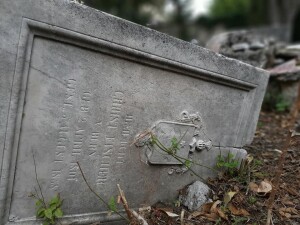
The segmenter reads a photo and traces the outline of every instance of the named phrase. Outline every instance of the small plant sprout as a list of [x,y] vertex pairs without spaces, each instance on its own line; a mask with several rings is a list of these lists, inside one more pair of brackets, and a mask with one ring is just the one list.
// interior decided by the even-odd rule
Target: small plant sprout
[[114,197],[112,196],[109,201],[108,203],[109,207],[109,208],[112,212],[116,212],[117,211],[117,207],[116,202]]
[[58,218],[60,218],[63,216],[63,212],[61,208],[63,201],[60,197],[60,196],[61,195],[57,194],[52,198],[51,198],[49,202],[46,202],[38,179],[36,163],[34,154],[32,153],[34,165],[35,172],[35,176],[39,191],[35,188],[35,192],[30,194],[29,197],[31,197],[35,199],[36,211],[36,217],[42,219],[43,221],[43,225],[47,225],[56,224]]
[[248,202],[253,205],[254,204],[256,203],[257,199],[257,198],[253,196],[249,196],[248,198]]
[[213,169],[212,168],[204,166],[200,164],[193,162],[189,159],[182,157],[181,157],[177,155],[177,151],[179,150],[179,144],[182,138],[182,136],[179,141],[178,141],[176,137],[173,137],[171,140],[171,146],[169,147],[167,147],[163,144],[160,141],[156,136],[154,133],[150,132],[149,134],[150,136],[149,140],[149,144],[152,146],[157,146],[159,149],[175,158],[175,159],[181,163],[186,166],[186,168],[196,176],[203,180],[205,180],[191,168],[192,164],[193,164],[205,167],[209,169]]
[[216,166],[217,168],[225,171],[225,173],[231,176],[232,176],[236,173],[239,166],[239,161],[235,159],[234,160],[234,155],[232,153],[228,153],[227,157],[221,156],[223,155],[218,155],[217,160]]
[[29,196],[35,198],[36,200],[35,205],[36,203],[36,217],[42,219],[43,221],[43,225],[48,225],[55,224],[57,221],[57,219],[62,217],[63,216],[63,212],[61,209],[62,204],[63,202],[59,194],[55,195],[53,198],[52,197],[48,203],[44,201],[44,199],[39,197],[37,193],[33,193]]
[[[216,169],[203,165],[188,158],[182,157],[178,155],[178,152],[180,148],[180,144],[185,135],[186,135],[187,131],[178,139],[176,137],[172,137],[170,141],[170,145],[164,144],[160,141],[158,137],[151,131],[148,130],[137,136],[132,144],[134,144],[138,147],[145,145],[149,148],[152,147],[156,147],[160,150],[170,155],[178,161],[183,165],[191,172],[196,176],[203,180],[205,180],[191,168],[194,165],[206,168],[213,171],[217,172]],[[138,144],[142,141],[143,145]],[[158,149],[154,148],[152,149],[156,150]]]

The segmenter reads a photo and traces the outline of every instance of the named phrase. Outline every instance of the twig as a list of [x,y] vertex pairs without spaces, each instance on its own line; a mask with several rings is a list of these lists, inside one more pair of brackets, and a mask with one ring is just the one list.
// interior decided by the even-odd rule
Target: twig
[[133,215],[134,215],[141,224],[142,225],[148,225],[147,221],[140,215],[135,211],[133,210],[131,210]]
[[[215,172],[219,172],[217,170],[211,167],[204,165],[201,164],[193,161],[191,161],[192,164],[202,167],[206,168]],[[185,160],[189,160],[189,159],[176,155],[175,155],[177,158]]]
[[[83,172],[79,163],[78,161],[77,164],[81,173],[82,176],[86,184],[90,190],[109,210],[111,210],[109,205],[98,193],[93,190],[93,189],[87,181],[87,180]],[[121,217],[127,221],[130,222],[129,220],[117,211],[113,211],[116,213]]]
[[[185,164],[184,161],[183,161],[175,154],[170,154],[170,152],[156,137],[152,134],[151,134],[153,139],[154,136],[155,143],[158,147],[159,148],[163,151],[171,155],[172,156],[178,161],[184,165]],[[204,181],[205,179],[203,178],[199,175],[192,169],[188,167],[187,166],[188,170],[189,170],[195,175]]]
[[138,214],[138,213],[133,210],[130,210],[130,209],[123,190],[121,188],[119,184],[117,184],[117,185],[119,192],[121,200],[121,201],[129,219],[132,225],[139,225],[140,223],[139,221],[141,220],[143,224],[144,225],[148,225],[148,224],[143,217]]
[[183,208],[180,215],[180,225],[184,225],[184,216],[185,212]]
[[125,210],[130,221],[134,220],[133,219],[133,217],[132,213],[129,208],[124,192],[121,189],[119,184],[117,184],[117,185],[121,199],[121,201]]
[[[36,181],[38,185],[40,193],[42,198],[43,204],[45,207],[46,209],[46,204],[45,199],[43,195],[43,193],[38,179],[37,170],[35,158],[35,156],[32,150],[33,161],[34,163],[35,175]],[[36,192],[38,196],[39,199],[39,197],[38,193],[36,190]]]

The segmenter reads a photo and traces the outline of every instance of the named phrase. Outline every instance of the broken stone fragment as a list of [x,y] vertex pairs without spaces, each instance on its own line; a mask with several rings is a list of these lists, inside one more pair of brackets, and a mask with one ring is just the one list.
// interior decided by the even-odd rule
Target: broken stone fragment
[[253,50],[257,50],[265,48],[265,44],[261,43],[263,42],[257,41],[255,41],[250,44],[250,49]]
[[290,46],[285,46],[285,47],[278,50],[276,54],[278,56],[284,58],[298,58],[300,55],[300,45],[288,45]]
[[238,44],[233,44],[231,47],[234,52],[243,51],[245,51],[249,49],[249,44],[247,43],[236,43]]
[[196,143],[196,148],[198,151],[202,151],[202,150],[206,149],[207,151],[211,149],[212,145],[212,142],[210,140],[206,142],[202,140],[198,140]]
[[274,38],[267,37],[262,34],[252,31],[234,31],[226,33],[219,34],[211,38],[207,43],[206,47],[214,51],[231,58],[237,59],[244,62],[257,67],[265,68],[272,63],[273,57],[275,51],[274,42]]
[[300,65],[299,67],[298,62],[295,58],[284,63],[269,70],[271,74],[271,78],[276,78],[276,80],[288,82],[294,81],[298,82],[300,79]]
[[200,207],[205,203],[209,201],[209,197],[208,196],[211,190],[206,184],[200,181],[196,181],[188,187],[186,192],[184,196],[180,196],[181,203],[189,209],[187,210],[193,211],[197,210]]

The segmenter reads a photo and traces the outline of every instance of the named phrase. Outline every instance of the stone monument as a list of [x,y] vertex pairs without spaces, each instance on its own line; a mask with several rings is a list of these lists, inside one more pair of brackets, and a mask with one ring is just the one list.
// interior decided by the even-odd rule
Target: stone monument
[[[63,210],[65,215],[62,221],[68,222],[87,223],[99,220],[106,224],[116,224],[121,219],[115,215],[108,216],[106,207],[100,204],[85,184],[77,166],[79,162],[90,184],[107,201],[118,193],[116,184],[120,184],[125,193],[131,207],[136,208],[163,200],[175,199],[179,189],[199,178],[184,169],[183,163],[154,148],[147,149],[143,144],[135,142],[136,137],[145,131],[156,133],[166,146],[173,137],[180,141],[179,156],[212,167],[217,155],[223,153],[245,154],[241,148],[252,140],[269,75],[264,71],[238,61],[227,58],[197,46],[68,0],[1,0],[0,6],[0,159],[0,224],[35,224],[35,203],[27,196],[36,188],[35,169],[32,155],[35,155],[37,175],[46,199],[59,192],[64,201]],[[213,174],[208,168],[193,166],[193,170],[205,178]]]

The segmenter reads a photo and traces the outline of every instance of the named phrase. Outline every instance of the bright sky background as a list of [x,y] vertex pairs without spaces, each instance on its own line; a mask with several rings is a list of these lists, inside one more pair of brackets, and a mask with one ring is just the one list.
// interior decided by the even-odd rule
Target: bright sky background
[[[202,14],[206,14],[208,11],[210,5],[212,1],[213,0],[191,0],[191,3],[189,7],[192,12],[192,16],[195,17]],[[168,1],[165,8],[166,12],[169,12],[173,10],[174,8],[170,1]]]
[[191,9],[193,13],[193,16],[195,16],[207,13],[208,10],[211,2],[213,0],[192,0]]

